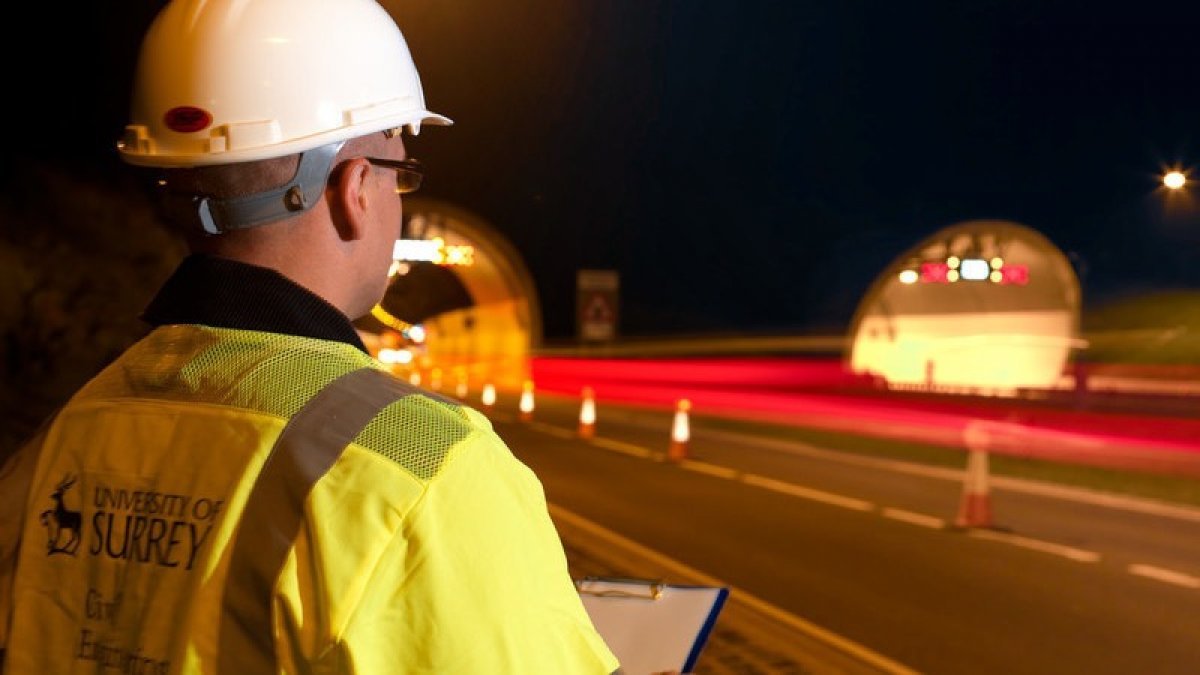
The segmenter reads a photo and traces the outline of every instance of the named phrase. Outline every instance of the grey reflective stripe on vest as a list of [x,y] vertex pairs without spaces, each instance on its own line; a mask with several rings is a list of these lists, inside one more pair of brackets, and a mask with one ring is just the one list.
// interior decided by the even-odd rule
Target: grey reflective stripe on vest
[[366,368],[347,373],[327,385],[290,419],[275,444],[249,496],[235,535],[223,600],[218,649],[219,673],[277,673],[272,622],[272,593],[287,556],[302,526],[305,501],[314,484],[331,468],[351,441],[385,406],[418,390],[382,371]]

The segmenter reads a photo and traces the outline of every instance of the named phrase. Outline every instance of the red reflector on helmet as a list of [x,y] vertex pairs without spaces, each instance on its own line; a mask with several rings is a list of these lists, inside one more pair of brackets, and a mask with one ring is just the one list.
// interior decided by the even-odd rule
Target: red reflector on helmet
[[211,124],[213,119],[210,113],[200,108],[189,106],[183,106],[169,109],[164,116],[164,123],[170,130],[183,133],[195,132],[205,129]]

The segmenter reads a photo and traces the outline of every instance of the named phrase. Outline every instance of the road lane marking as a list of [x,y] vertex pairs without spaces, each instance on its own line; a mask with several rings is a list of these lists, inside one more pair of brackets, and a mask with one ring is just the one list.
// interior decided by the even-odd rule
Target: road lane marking
[[904,510],[890,507],[884,507],[881,512],[884,517],[899,521],[932,529],[945,529],[947,523],[944,519],[919,513]]
[[[681,468],[721,478],[739,480],[748,485],[763,488],[784,494],[862,512],[868,512],[876,509],[872,502],[790,483],[755,474],[742,474],[736,469],[694,460],[682,460],[679,464]],[[1006,543],[1028,549],[1052,554],[1080,562],[1096,563],[1101,557],[1099,553],[1050,542],[1008,533],[975,529],[967,531],[970,537]],[[1134,574],[1192,588],[1200,588],[1200,578],[1146,565],[1131,565],[1129,571]],[[891,507],[883,507],[879,513],[887,518],[932,529],[946,529],[947,523],[944,519]],[[594,438],[589,441],[596,446],[643,459],[650,459],[663,453],[655,453],[643,447],[607,438]],[[568,430],[532,421],[531,428],[565,439],[574,439],[576,435]]]
[[744,483],[789,495],[859,511],[870,511],[875,507],[871,502],[805,487],[791,483],[780,481],[756,474],[744,474],[741,479]]
[[698,584],[729,588],[729,602],[742,604],[792,629],[807,635],[877,668],[882,672],[894,675],[918,675],[917,671],[911,669],[851,640],[806,620],[747,592],[706,574],[653,549],[646,547],[581,516],[550,503],[548,508],[553,519],[563,521],[610,545],[614,549],[622,548],[651,562],[656,566]]
[[576,437],[575,433],[569,430],[554,426],[538,422],[530,422],[529,425],[534,430],[564,439],[572,439]]
[[644,459],[649,458],[654,454],[649,450],[640,446],[611,439],[598,437],[591,439],[590,443],[598,447]]
[[[827,492],[754,474],[742,474],[736,469],[694,460],[682,460],[679,464],[681,468],[721,478],[739,480],[746,484],[801,498],[859,511],[872,511],[876,507],[868,501]],[[1000,478],[995,482],[1005,482],[1010,489],[1110,507],[1187,519],[1195,519],[1196,509],[1152,504],[1138,500],[1021,480]],[[1019,547],[1055,555],[1080,562],[1094,563],[1102,559],[1099,553],[1018,535],[990,530],[972,529],[967,534],[974,538],[1011,544]],[[1127,571],[1131,574],[1191,589],[1200,589],[1200,577],[1150,565],[1135,563],[1128,566]],[[932,529],[947,529],[945,519],[891,507],[884,507],[879,511],[883,517]],[[664,453],[656,453],[644,447],[609,438],[596,437],[588,441],[595,446],[642,459],[664,459]],[[763,603],[758,610],[789,625],[805,621],[740,591],[747,604]],[[538,422],[530,422],[530,428],[563,439],[576,439],[574,431]],[[836,646],[841,637],[830,633],[828,638],[809,632]],[[905,471],[929,475],[950,473],[940,468],[927,471]],[[913,673],[898,663],[894,665],[901,670],[891,672]],[[857,464],[892,463],[886,460],[882,462],[846,462]],[[825,630],[810,624],[811,630],[820,632]]]
[[[754,474],[741,475],[739,471],[731,468],[694,460],[682,460],[679,464],[681,468],[721,478],[739,480],[748,485],[763,488],[784,494],[862,512],[874,511],[873,502],[823,491]],[[1001,542],[1032,550],[1048,553],[1080,562],[1097,562],[1101,557],[1099,553],[1050,542],[1008,533],[972,529],[967,533],[974,538]],[[946,529],[946,520],[935,517],[891,507],[883,507],[879,513],[886,518],[933,529]],[[1183,574],[1144,565],[1130,567],[1130,572],[1180,585],[1187,585],[1194,582],[1200,587],[1200,580]],[[656,454],[643,447],[605,438],[593,438],[590,442],[596,446],[640,458],[653,458]],[[531,428],[562,438],[575,438],[575,434],[568,430],[532,421]]]
[[734,469],[730,468],[698,461],[685,459],[680,462],[681,468],[722,478],[731,479],[735,479],[740,472]]
[[975,538],[1006,543],[1028,549],[1057,555],[1080,562],[1097,563],[1101,557],[1099,553],[1084,550],[1046,541],[1005,533],[988,530],[969,530],[968,535]]
[[[652,459],[656,456],[652,451],[640,446],[612,439],[598,437],[590,439],[590,443],[601,448],[644,459]],[[533,430],[567,440],[573,440],[578,438],[577,433],[571,430],[539,422],[530,422],[529,427]]]
[[[1196,522],[1200,522],[1200,507],[1171,504],[1144,498],[1103,492],[1090,489],[993,474],[988,479],[993,488],[1104,507]],[[961,483],[965,474],[964,470],[931,466],[910,462],[859,455],[833,449],[821,448],[804,442],[759,436],[739,432],[706,429],[694,431],[694,435],[712,439],[723,439],[727,441],[774,449],[805,457]]]
[[1172,584],[1188,588],[1200,588],[1200,578],[1188,574],[1144,564],[1130,564],[1127,570],[1132,574]]

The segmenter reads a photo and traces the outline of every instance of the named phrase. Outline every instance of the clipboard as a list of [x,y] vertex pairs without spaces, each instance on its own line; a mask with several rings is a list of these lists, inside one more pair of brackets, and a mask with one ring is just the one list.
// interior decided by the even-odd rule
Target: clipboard
[[583,604],[596,629],[620,662],[623,674],[638,675],[667,671],[691,673],[728,596],[728,588],[722,587],[669,584],[655,580],[597,577],[585,577],[574,582]]

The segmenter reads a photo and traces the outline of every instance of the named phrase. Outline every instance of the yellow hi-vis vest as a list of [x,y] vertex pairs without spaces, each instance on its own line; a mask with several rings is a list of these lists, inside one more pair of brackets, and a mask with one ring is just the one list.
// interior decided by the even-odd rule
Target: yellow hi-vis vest
[[380,370],[376,362],[347,344],[257,332],[178,325],[158,328],[85,386],[0,474],[0,638],[6,675],[210,673],[610,673],[619,665],[592,626],[568,574],[563,549],[547,513],[541,485],[474,410],[421,393]]

